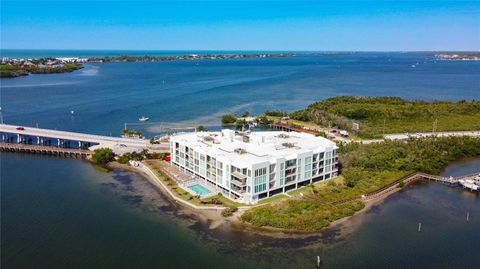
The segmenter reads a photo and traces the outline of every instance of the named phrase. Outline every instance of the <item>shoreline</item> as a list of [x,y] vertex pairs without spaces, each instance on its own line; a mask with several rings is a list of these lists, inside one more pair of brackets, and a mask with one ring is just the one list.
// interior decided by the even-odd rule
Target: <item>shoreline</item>
[[[207,222],[210,229],[216,229],[223,225],[228,225],[228,228],[240,232],[247,232],[275,238],[303,238],[327,233],[333,230],[338,230],[342,236],[353,231],[358,225],[354,224],[354,219],[361,218],[374,206],[382,204],[390,196],[402,190],[407,186],[419,180],[412,180],[405,182],[403,187],[399,187],[399,182],[372,196],[365,199],[361,199],[364,203],[364,207],[356,212],[352,215],[341,218],[329,223],[329,225],[318,230],[308,231],[270,227],[258,227],[240,219],[241,215],[251,208],[258,206],[264,206],[265,204],[248,207],[239,207],[237,212],[228,217],[223,217],[221,213],[225,207],[205,207],[193,205],[177,197],[160,181],[149,167],[145,166],[151,173],[146,173],[143,169],[117,163],[110,167],[114,167],[138,173],[142,176],[162,193],[173,205],[179,205],[182,211],[190,215],[196,216],[199,220]],[[157,183],[161,183],[161,188]]]
[[209,223],[209,227],[212,229],[217,227],[223,223],[227,218],[223,217],[221,213],[226,207],[220,207],[206,206],[202,207],[191,204],[177,197],[160,181],[150,169],[151,168],[146,167],[151,173],[147,172],[141,168],[134,167],[127,164],[121,164],[117,162],[111,162],[106,165],[106,168],[111,169],[120,169],[136,173],[142,176],[146,181],[152,185],[152,187],[158,190],[164,198],[174,206],[178,208],[184,213],[194,216],[205,222]]
[[362,217],[374,206],[382,204],[388,197],[404,189],[397,187],[383,194],[365,202],[365,206],[361,209],[352,215],[343,217],[332,222],[327,226],[319,230],[313,231],[305,231],[290,229],[277,228],[268,226],[258,227],[251,224],[240,219],[241,215],[246,211],[240,211],[235,214],[236,218],[232,221],[232,227],[239,231],[244,231],[277,238],[300,238],[323,234],[336,229],[340,230],[342,234],[351,232],[355,227],[355,225],[348,225],[352,224],[354,218]]
[[110,162],[105,166],[110,169],[122,169],[128,171],[137,173],[145,179],[165,197],[172,205],[177,206],[185,213],[196,217],[200,220],[208,223],[210,229],[216,229],[223,225],[228,225],[230,229],[241,232],[248,232],[275,238],[300,238],[323,234],[332,230],[340,230],[342,234],[350,232],[356,225],[347,225],[355,218],[362,217],[370,209],[374,206],[383,203],[386,198],[403,189],[396,187],[382,194],[364,202],[366,204],[361,210],[357,211],[352,215],[341,218],[332,222],[328,226],[316,231],[305,231],[290,229],[286,229],[271,227],[257,227],[240,219],[241,215],[250,208],[241,207],[231,216],[227,217],[223,217],[221,213],[225,207],[206,207],[196,206],[185,201],[175,196],[156,176],[150,168],[144,167],[152,173],[148,173],[141,168],[133,167],[129,165],[116,162]]

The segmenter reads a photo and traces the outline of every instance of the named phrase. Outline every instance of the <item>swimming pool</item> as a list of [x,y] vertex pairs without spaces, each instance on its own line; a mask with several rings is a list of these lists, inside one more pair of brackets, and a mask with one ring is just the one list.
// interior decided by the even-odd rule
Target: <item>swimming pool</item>
[[198,184],[197,184],[187,187],[202,197],[206,195],[211,193],[208,189]]

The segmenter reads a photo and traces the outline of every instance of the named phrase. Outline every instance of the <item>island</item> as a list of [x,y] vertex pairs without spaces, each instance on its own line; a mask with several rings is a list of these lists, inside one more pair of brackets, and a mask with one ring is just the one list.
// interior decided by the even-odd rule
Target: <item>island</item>
[[13,78],[21,76],[25,76],[29,74],[40,74],[61,73],[72,72],[79,69],[83,68],[80,61],[75,60],[78,58],[55,58],[27,59],[9,59],[4,57],[0,66],[0,78]]
[[480,52],[440,52],[434,55],[436,57],[442,60],[446,60],[465,61],[480,61]]
[[107,63],[130,62],[150,62],[173,61],[196,60],[215,60],[238,59],[263,58],[304,56],[307,55],[313,56],[317,55],[335,55],[352,54],[352,52],[330,52],[308,53],[294,53],[289,52],[285,53],[250,53],[208,54],[169,55],[163,56],[152,56],[148,55],[142,56],[135,56],[123,55],[112,57],[93,57],[87,58],[71,57],[67,57],[31,59],[11,59],[7,57],[3,57],[0,66],[0,77],[5,78],[11,78],[33,74],[61,73],[70,72],[83,68],[82,63]]

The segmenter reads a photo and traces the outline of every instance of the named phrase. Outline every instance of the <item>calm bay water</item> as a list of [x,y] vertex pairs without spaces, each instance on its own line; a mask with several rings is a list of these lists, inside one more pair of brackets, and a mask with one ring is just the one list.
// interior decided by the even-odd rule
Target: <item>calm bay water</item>
[[[323,234],[301,238],[280,239],[233,230],[226,224],[215,230],[209,230],[209,225],[190,216],[170,203],[140,176],[129,172],[115,170],[107,173],[83,161],[28,155],[2,153],[0,157],[1,173],[1,268],[314,268],[317,254],[324,260],[322,268],[477,268],[476,256],[480,245],[480,206],[478,194],[433,183],[419,183],[389,197],[383,204],[373,207],[363,216],[355,217],[345,225],[349,227],[332,229]],[[217,125],[220,115],[226,112],[249,111],[255,113],[268,109],[296,110],[316,100],[338,95],[394,95],[414,99],[480,99],[480,63],[437,61],[425,54],[370,53],[353,55],[231,60],[224,61],[88,64],[83,70],[69,74],[37,75],[1,81],[0,101],[5,122],[20,125],[32,125],[37,121],[41,127],[115,135],[123,128],[124,122],[138,122],[138,117],[145,115],[151,117],[151,123],[131,126],[155,135],[161,126],[204,124]],[[480,171],[480,159],[475,159],[454,163],[445,170],[444,175],[458,175]],[[470,222],[465,222],[466,211],[470,212]],[[422,233],[417,232],[418,222],[422,222]],[[69,115],[69,110],[75,110],[75,118]]]
[[[25,77],[2,80],[0,94],[4,121],[12,124],[35,125],[37,121],[41,127],[117,135],[127,121],[134,128],[155,133],[163,126],[179,125],[190,126],[198,124],[218,125],[221,114],[228,112],[243,112],[260,113],[267,109],[281,109],[291,111],[303,108],[312,102],[337,95],[393,95],[413,99],[427,99],[469,100],[480,98],[480,62],[437,61],[427,54],[377,53],[365,54],[255,59],[186,61],[131,63],[87,64],[83,70],[66,74],[32,75]],[[150,122],[139,125],[137,120],[143,115],[150,117]],[[75,110],[75,117],[70,116],[70,110]],[[419,63],[414,69],[410,65]]]

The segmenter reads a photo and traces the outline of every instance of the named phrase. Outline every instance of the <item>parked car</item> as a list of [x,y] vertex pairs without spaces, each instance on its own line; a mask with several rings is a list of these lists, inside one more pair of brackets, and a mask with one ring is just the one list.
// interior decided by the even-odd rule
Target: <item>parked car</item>
[[18,127],[17,126],[16,130],[22,131],[26,129],[23,127]]

